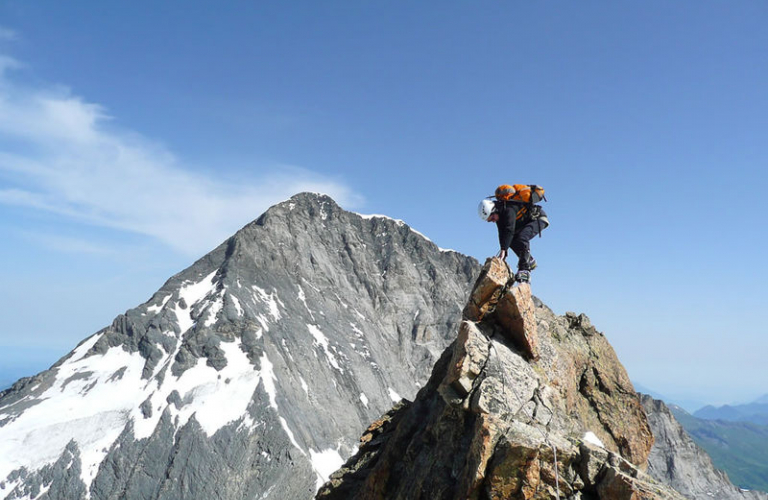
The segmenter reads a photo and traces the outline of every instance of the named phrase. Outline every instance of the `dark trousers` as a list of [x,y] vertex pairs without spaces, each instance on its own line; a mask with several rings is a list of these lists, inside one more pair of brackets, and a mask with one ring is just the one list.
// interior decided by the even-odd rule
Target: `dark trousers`
[[531,258],[530,249],[530,240],[541,233],[548,225],[548,223],[540,219],[529,222],[518,231],[516,231],[510,246],[518,258],[518,270],[530,270],[530,262]]

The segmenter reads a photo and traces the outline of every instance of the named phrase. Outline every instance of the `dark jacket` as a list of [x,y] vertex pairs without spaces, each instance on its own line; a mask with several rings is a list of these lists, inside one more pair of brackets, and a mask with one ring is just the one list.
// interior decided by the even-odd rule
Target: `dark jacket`
[[[523,229],[527,224],[540,219],[548,225],[547,215],[539,205],[535,205],[529,206],[526,202],[504,201],[495,201],[496,211],[499,215],[499,219],[496,223],[498,229],[500,248],[506,251],[510,246],[512,241],[516,233]],[[521,217],[518,221],[517,217],[519,212],[523,212]]]

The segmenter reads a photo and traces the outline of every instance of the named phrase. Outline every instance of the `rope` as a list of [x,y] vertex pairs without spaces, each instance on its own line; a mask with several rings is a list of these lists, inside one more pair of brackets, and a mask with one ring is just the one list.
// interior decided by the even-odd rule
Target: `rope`
[[[553,450],[554,460],[554,465],[556,481],[556,494],[557,500],[560,500],[559,487],[559,473],[557,465],[557,448],[553,444],[549,443]],[[554,415],[553,413],[553,417],[554,419]]]
[[[547,435],[545,435],[540,428],[535,427],[540,433],[546,444],[552,448],[553,452],[553,458],[554,462],[553,465],[555,473],[556,484],[555,485],[556,499],[560,500],[559,479],[559,474],[557,458],[557,449],[555,445],[551,443]],[[534,421],[534,417],[530,414],[528,412],[524,404],[522,408],[531,423]],[[502,377],[502,381],[504,392],[506,392],[506,388],[505,373],[503,369],[501,370]],[[491,336],[489,339],[490,346],[499,358],[498,352],[495,347]],[[555,412],[548,408],[552,415],[553,421],[555,417]],[[504,400],[504,405],[509,412],[509,408]],[[513,393],[518,395],[514,390],[512,387]]]

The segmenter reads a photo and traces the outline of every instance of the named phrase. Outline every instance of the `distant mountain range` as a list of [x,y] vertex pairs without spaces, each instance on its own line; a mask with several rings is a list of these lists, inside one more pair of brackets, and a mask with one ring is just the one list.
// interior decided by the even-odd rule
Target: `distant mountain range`
[[638,392],[652,396],[655,399],[663,401],[667,404],[680,406],[690,413],[692,413],[705,406],[706,402],[685,397],[671,397],[668,395],[662,394],[651,389],[633,380],[633,385]]
[[656,399],[666,401],[669,408],[677,420],[696,443],[709,454],[715,467],[727,473],[731,481],[742,488],[752,490],[768,491],[768,394],[762,396],[751,403],[719,406],[708,405],[704,406],[678,401],[653,391],[639,384],[634,384],[639,391],[649,393]]
[[[734,485],[729,478],[728,474],[715,467],[711,458],[704,449],[695,442],[676,419],[671,409],[664,402],[645,395],[640,396],[655,438],[648,464],[648,473],[664,483],[669,485],[689,499],[746,500],[768,500],[768,493],[757,491],[746,491]],[[681,408],[675,406],[675,410],[687,415]]]
[[754,403],[761,404],[768,404],[768,394],[765,394],[756,400]]
[[744,489],[768,491],[768,426],[747,422],[729,421],[725,419],[711,420],[697,417],[676,406],[669,407],[678,421],[699,446],[706,450],[716,467],[726,472],[733,483]]
[[768,425],[768,394],[751,403],[739,405],[727,405],[716,407],[709,405],[702,408],[693,413],[695,417],[708,420],[721,420],[735,422],[749,422],[762,425]]

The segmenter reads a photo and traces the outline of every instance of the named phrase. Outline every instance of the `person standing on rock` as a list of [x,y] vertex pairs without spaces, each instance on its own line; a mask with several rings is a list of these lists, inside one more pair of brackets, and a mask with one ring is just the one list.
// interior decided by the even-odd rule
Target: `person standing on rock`
[[516,281],[524,283],[530,281],[530,272],[538,265],[530,252],[530,240],[541,233],[549,224],[547,216],[543,209],[537,203],[545,199],[544,194],[544,189],[536,185],[524,185],[520,184],[510,185],[505,184],[498,187],[494,195],[483,200],[478,207],[480,217],[487,222],[495,222],[497,226],[500,246],[499,258],[505,261],[510,247],[518,258],[518,270],[515,276]]

